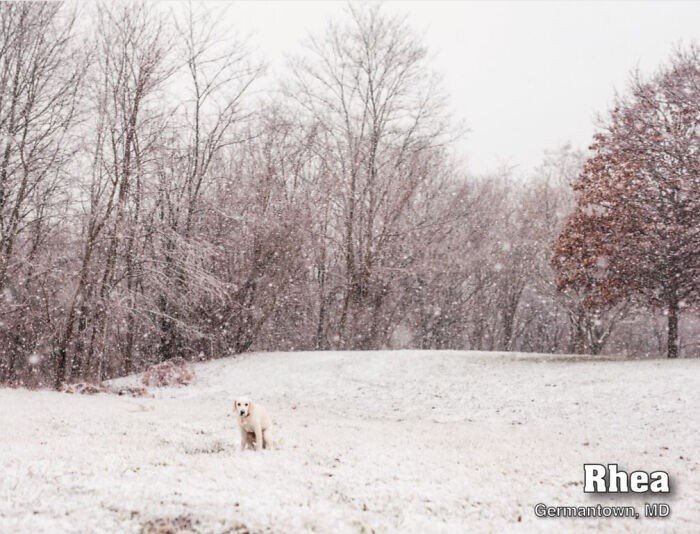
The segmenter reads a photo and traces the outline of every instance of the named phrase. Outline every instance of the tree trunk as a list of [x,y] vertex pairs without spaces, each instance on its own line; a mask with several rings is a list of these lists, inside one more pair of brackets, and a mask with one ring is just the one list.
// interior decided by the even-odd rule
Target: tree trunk
[[55,369],[54,388],[59,391],[65,380],[66,369],[67,363],[66,364],[67,357],[66,348],[62,346],[56,350],[55,357]]
[[325,350],[325,329],[326,317],[327,297],[323,295],[323,291],[321,291],[320,305],[319,309],[317,326],[315,344],[315,350]]
[[585,354],[585,339],[583,325],[583,310],[578,306],[574,311],[569,313],[570,328],[569,352],[573,354]]
[[679,355],[679,342],[678,319],[679,304],[674,298],[669,304],[668,311],[668,317],[667,358],[677,358]]

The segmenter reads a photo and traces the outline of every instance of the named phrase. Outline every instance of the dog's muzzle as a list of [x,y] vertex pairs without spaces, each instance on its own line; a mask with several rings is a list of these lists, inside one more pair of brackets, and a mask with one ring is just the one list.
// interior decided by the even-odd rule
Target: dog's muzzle
[[240,411],[240,416],[245,416],[245,411]]

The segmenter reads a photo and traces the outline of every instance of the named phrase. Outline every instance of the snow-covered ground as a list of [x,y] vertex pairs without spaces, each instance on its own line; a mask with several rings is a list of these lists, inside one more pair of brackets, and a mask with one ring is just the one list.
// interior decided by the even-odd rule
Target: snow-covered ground
[[[700,360],[617,361],[493,353],[399,351],[395,352],[293,353],[254,354],[197,365],[197,381],[185,388],[152,389],[155,398],[133,398],[102,394],[94,396],[0,389],[0,532],[136,532],[153,519],[186,516],[200,532],[467,532],[604,530],[690,532],[700,525]],[[673,491],[669,497],[596,496],[582,493],[583,463],[619,463],[622,469],[668,470]],[[231,400],[245,393],[271,411],[281,445],[278,450],[239,452]],[[673,509],[669,519],[537,519],[532,508],[538,502],[554,505],[636,505],[641,513],[644,502],[668,502]]]

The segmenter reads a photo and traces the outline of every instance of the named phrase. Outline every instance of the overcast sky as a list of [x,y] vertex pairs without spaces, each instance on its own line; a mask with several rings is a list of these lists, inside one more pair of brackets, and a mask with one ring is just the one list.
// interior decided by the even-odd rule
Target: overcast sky
[[[405,14],[435,58],[434,66],[443,76],[456,116],[464,119],[470,131],[460,147],[471,172],[484,173],[506,165],[516,167],[518,174],[526,174],[542,160],[543,151],[568,142],[583,149],[588,145],[593,131],[596,114],[605,111],[611,103],[615,90],[624,90],[630,70],[637,66],[647,73],[664,61],[677,43],[700,42],[700,2],[504,2],[446,2],[394,1],[383,4],[386,10]],[[226,14],[232,29],[250,35],[252,44],[271,66],[271,76],[280,72],[285,54],[294,53],[309,32],[321,32],[329,18],[344,17],[345,2],[243,1],[233,5]]]

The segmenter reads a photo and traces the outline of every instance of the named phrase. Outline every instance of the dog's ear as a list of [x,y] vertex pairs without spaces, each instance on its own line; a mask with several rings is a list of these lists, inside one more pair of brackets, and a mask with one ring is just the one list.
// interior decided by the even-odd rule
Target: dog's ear
[[249,415],[252,414],[254,407],[254,403],[251,401],[249,401],[248,411]]

